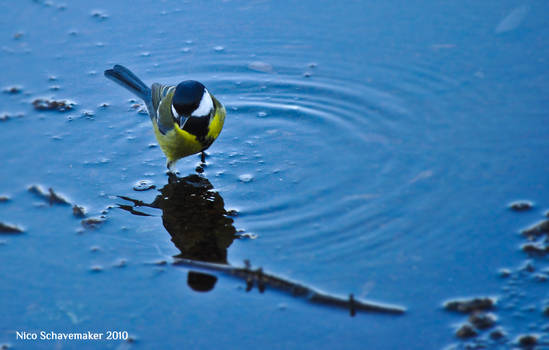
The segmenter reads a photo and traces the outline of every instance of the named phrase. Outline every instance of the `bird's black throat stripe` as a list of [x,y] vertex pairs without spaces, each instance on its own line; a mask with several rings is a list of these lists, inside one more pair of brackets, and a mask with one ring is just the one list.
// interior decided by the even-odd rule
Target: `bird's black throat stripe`
[[189,117],[185,123],[183,129],[184,130],[193,135],[197,138],[200,143],[206,147],[208,146],[206,139],[206,135],[208,134],[209,130],[210,115],[202,117]]

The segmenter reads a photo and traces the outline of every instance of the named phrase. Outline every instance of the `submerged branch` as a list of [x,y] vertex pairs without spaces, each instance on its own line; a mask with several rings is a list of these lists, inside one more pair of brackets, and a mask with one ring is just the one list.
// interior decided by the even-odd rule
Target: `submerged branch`
[[350,294],[349,298],[343,298],[318,291],[310,287],[269,274],[263,272],[262,267],[255,270],[251,269],[249,262],[245,260],[246,266],[242,268],[228,265],[205,262],[188,259],[177,258],[173,264],[179,266],[184,266],[207,271],[214,271],[233,276],[246,281],[246,291],[250,291],[255,284],[262,294],[267,286],[280,291],[291,294],[295,297],[303,298],[310,302],[330,306],[348,309],[351,316],[355,315],[356,311],[373,312],[389,314],[403,314],[406,310],[398,306],[388,305],[360,300],[354,298],[353,294]]

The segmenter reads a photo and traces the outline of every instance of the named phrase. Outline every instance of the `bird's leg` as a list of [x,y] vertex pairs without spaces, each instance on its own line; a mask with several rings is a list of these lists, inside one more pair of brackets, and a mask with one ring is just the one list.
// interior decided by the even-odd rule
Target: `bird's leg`
[[205,163],[206,157],[206,155],[204,151],[202,151],[201,154],[201,162],[204,163]]

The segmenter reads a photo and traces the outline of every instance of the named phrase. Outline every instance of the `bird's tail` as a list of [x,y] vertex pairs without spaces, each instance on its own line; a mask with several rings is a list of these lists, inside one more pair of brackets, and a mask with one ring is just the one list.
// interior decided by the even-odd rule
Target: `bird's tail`
[[141,80],[133,73],[127,68],[121,65],[116,65],[111,69],[105,70],[104,75],[115,82],[124,87],[134,94],[148,103],[151,97],[151,89]]

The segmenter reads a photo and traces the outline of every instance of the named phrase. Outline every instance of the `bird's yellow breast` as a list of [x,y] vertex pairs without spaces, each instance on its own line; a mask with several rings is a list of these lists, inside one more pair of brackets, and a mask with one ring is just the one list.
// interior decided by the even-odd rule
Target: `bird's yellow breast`
[[209,124],[209,129],[204,141],[201,143],[195,135],[193,135],[186,131],[181,129],[177,123],[174,123],[174,128],[163,134],[159,131],[157,124],[153,122],[153,127],[156,138],[162,150],[166,156],[169,162],[173,162],[181,158],[198,153],[208,148],[219,135],[223,127],[226,113],[225,109],[216,99],[215,101],[217,106],[216,111]]

